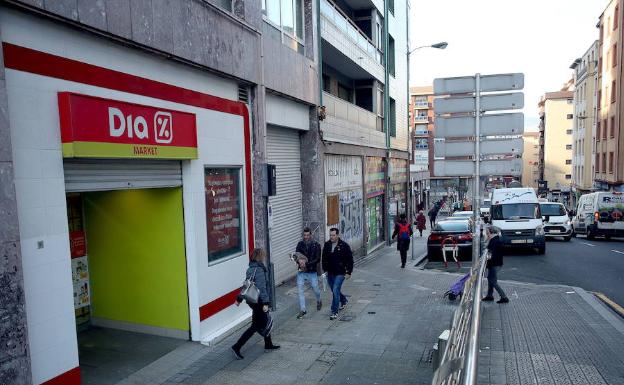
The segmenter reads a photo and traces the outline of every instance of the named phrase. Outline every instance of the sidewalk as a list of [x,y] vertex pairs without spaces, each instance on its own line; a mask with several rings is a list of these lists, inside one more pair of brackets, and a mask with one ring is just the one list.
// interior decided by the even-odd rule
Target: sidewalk
[[[458,302],[451,302],[441,296],[460,275],[433,270],[421,270],[409,262],[406,269],[400,269],[400,256],[394,246],[384,248],[358,264],[351,279],[345,283],[344,290],[350,302],[337,321],[328,320],[329,292],[323,292],[324,308],[319,312],[312,309],[302,321],[294,318],[298,310],[296,290],[293,283],[284,284],[277,289],[278,305],[273,341],[283,347],[278,352],[264,353],[260,336],[254,336],[243,349],[244,360],[235,361],[229,349],[243,331],[238,330],[214,346],[208,347],[190,342],[124,380],[119,384],[203,384],[405,384],[430,385],[433,373],[432,362],[433,345],[442,331],[449,327]],[[479,384],[497,385],[508,384],[556,384],[619,385],[624,383],[624,323],[585,291],[564,286],[546,286],[500,281],[512,300],[508,305],[484,304],[482,321]],[[422,249],[423,243],[417,238],[414,242],[415,252]],[[308,304],[314,304],[312,292],[306,293]]]

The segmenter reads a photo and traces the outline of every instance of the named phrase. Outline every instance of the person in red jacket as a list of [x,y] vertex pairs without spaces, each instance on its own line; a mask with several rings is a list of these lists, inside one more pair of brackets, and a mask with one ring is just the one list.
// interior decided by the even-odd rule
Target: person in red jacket
[[415,224],[419,232],[421,237],[422,237],[422,233],[426,228],[426,218],[424,214],[423,210],[420,210],[416,218]]
[[397,249],[400,253],[401,261],[401,268],[405,268],[407,257],[407,252],[409,248],[411,238],[413,234],[412,226],[407,220],[405,214],[400,214],[399,221],[395,223],[394,231],[392,235],[392,239],[398,236]]

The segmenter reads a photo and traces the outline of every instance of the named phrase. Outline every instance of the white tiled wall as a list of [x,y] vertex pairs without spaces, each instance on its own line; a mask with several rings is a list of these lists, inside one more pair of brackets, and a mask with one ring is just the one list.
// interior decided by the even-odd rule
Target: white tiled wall
[[391,138],[391,148],[408,151],[408,101],[407,55],[407,16],[408,12],[406,10],[407,0],[394,0],[394,15],[390,13],[388,22],[389,26],[389,32],[395,41],[395,76],[390,76],[389,93],[390,97],[394,99],[396,104],[396,137]]

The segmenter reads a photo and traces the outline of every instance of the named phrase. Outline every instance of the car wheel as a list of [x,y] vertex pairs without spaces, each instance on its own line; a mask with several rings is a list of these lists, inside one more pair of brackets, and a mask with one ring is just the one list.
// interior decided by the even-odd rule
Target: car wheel
[[587,239],[592,240],[595,238],[595,234],[589,229],[588,228],[586,235]]
[[572,231],[570,236],[574,238],[576,238],[577,235],[573,227],[572,230]]
[[564,241],[569,242],[571,240],[572,236],[571,234],[570,236],[568,236],[564,237]]
[[605,240],[609,241],[610,239],[611,241],[611,235],[605,235]]
[[543,246],[538,247],[538,254],[540,255],[544,255],[545,253],[546,248],[544,244]]

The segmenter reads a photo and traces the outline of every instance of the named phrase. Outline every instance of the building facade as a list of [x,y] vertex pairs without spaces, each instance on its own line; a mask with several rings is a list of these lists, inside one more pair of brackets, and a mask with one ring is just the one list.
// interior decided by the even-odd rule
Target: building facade
[[523,165],[521,180],[522,186],[527,187],[538,188],[539,172],[539,144],[540,132],[525,132],[522,137],[524,144],[524,151],[522,155]]
[[597,113],[595,146],[595,188],[602,190],[610,190],[621,191],[624,180],[624,160],[620,130],[622,119],[622,100],[621,96],[622,82],[621,72],[622,66],[622,32],[621,23],[623,10],[619,0],[612,0],[607,6],[600,18],[598,25],[599,30],[598,67]]
[[570,194],[572,181],[573,111],[573,86],[570,80],[561,91],[545,93],[541,98],[538,105],[539,109],[540,123],[539,127],[540,135],[539,143],[540,147],[540,180],[546,183],[548,195],[553,199],[568,202]]
[[410,87],[410,124],[412,144],[411,142],[412,154],[410,168],[410,178],[412,190],[413,202],[413,207],[420,207],[425,209],[429,206],[428,197],[429,178],[433,170],[433,152],[430,150],[433,146],[434,117],[433,104],[433,87],[429,86],[423,87]]
[[576,197],[593,190],[595,170],[594,166],[597,118],[597,102],[598,74],[597,70],[599,41],[595,41],[584,55],[573,63],[571,67],[574,71],[575,90],[574,95],[573,153],[572,164],[572,193]]
[[[337,227],[359,256],[388,241],[395,216],[407,211],[409,199],[407,49],[407,1],[321,2],[320,13],[312,0],[134,2],[126,0],[118,2],[76,3],[13,1],[0,5],[0,139],[0,164],[3,187],[0,198],[3,229],[0,240],[8,258],[0,268],[3,284],[2,315],[10,318],[0,328],[16,342],[0,348],[6,358],[0,377],[14,384],[80,384],[81,378],[79,346],[83,333],[93,326],[209,343],[250,317],[248,309],[232,306],[253,248],[268,247],[277,284],[296,274],[289,257],[306,225],[322,243],[330,227]],[[276,195],[264,198],[261,177],[265,163],[276,165]]]

